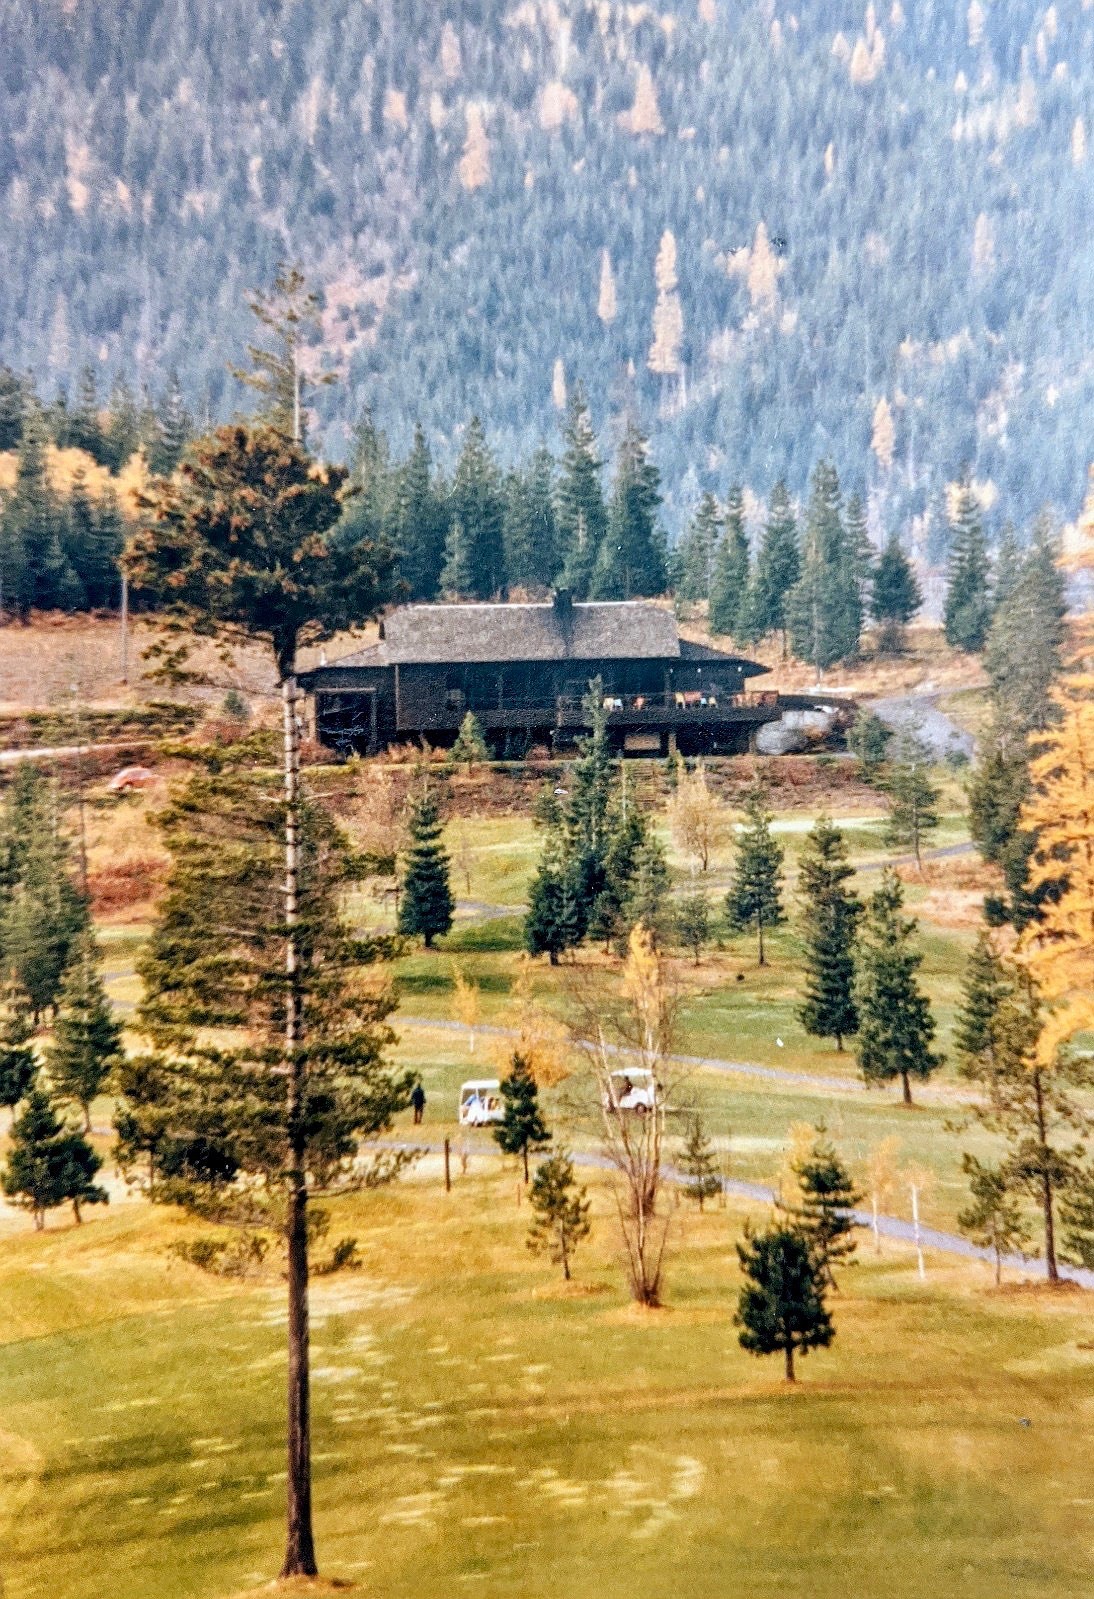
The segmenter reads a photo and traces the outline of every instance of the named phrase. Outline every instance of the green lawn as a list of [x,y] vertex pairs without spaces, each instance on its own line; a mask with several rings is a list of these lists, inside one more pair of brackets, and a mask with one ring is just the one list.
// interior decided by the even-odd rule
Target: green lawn
[[[844,1272],[834,1347],[804,1360],[798,1391],[786,1391],[775,1364],[742,1353],[731,1325],[742,1209],[675,1212],[666,1311],[635,1313],[622,1293],[609,1194],[596,1187],[594,1236],[580,1257],[573,1292],[522,1247],[528,1209],[516,1205],[516,1168],[476,1162],[446,1197],[435,1162],[394,1190],[339,1203],[335,1228],[361,1237],[366,1269],[314,1285],[316,1528],[324,1571],[391,1599],[476,1590],[503,1599],[612,1598],[672,1592],[889,1599],[924,1595],[1072,1599],[1094,1586],[1094,1509],[1089,1490],[1094,1368],[1084,1296],[991,1291],[985,1270],[931,1259],[927,1284],[917,1282],[908,1252],[892,1249]],[[7,1234],[0,1257],[0,1565],[7,1599],[219,1599],[269,1578],[279,1562],[282,1503],[283,1288],[275,1282],[225,1289],[165,1253],[182,1224],[133,1205],[77,1228]]]

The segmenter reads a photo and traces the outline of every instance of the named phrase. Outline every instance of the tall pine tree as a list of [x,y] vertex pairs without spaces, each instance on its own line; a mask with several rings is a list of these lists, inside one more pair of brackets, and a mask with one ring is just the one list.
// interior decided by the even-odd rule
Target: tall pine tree
[[619,446],[607,528],[593,570],[590,591],[593,598],[626,600],[638,596],[663,594],[666,584],[666,549],[664,535],[657,519],[660,504],[659,473],[649,458],[648,440],[631,418]]
[[872,586],[871,609],[874,620],[879,623],[878,644],[883,653],[894,654],[902,652],[905,640],[904,630],[922,605],[922,593],[910,561],[901,548],[898,536],[894,533],[890,536],[874,570]]
[[435,938],[448,932],[452,926],[454,906],[450,883],[450,862],[442,841],[442,826],[436,801],[427,786],[422,791],[413,807],[409,827],[409,842],[398,916],[398,930],[403,934],[422,937],[426,948],[432,948]]
[[858,1012],[854,996],[856,931],[862,908],[858,897],[845,886],[854,874],[843,835],[823,813],[810,831],[800,858],[798,888],[803,901],[802,930],[804,943],[805,996],[797,1014],[807,1032],[818,1037],[835,1037],[838,1050],[842,1051],[844,1039],[858,1032]]
[[736,932],[755,929],[757,936],[759,966],[766,964],[765,933],[785,920],[780,894],[780,886],[783,852],[771,833],[772,815],[768,807],[767,791],[761,782],[752,785],[745,799],[745,824],[738,834],[733,884],[726,898],[726,911],[730,929]]
[[727,496],[723,535],[716,551],[710,589],[709,624],[712,633],[729,635],[736,641],[745,642],[750,633],[750,590],[751,554],[744,514],[743,494],[739,486],[733,485]]
[[912,1104],[911,1079],[925,1080],[942,1064],[942,1057],[930,1049],[936,1032],[928,1000],[915,978],[923,957],[910,943],[918,927],[915,920],[902,917],[903,892],[897,875],[887,868],[880,885],[868,902],[864,930],[859,949],[859,974],[856,995],[859,1018],[857,1046],[859,1064],[867,1084],[900,1079],[904,1104]]
[[800,555],[796,517],[785,482],[780,480],[773,489],[769,500],[767,517],[756,561],[750,603],[750,616],[755,637],[761,637],[774,632],[781,633],[785,655],[787,642],[787,608],[789,595],[800,578]]
[[835,468],[828,462],[820,462],[814,471],[803,541],[802,573],[788,600],[787,613],[794,654],[821,670],[853,655],[858,648],[863,614],[858,572],[842,521],[840,486]]
[[985,642],[991,618],[990,570],[985,536],[979,505],[966,472],[959,485],[951,519],[951,540],[944,611],[944,628],[946,640],[954,647],[970,652],[980,651]]
[[593,568],[607,529],[607,515],[601,483],[602,461],[598,455],[596,439],[585,394],[580,384],[574,384],[569,398],[557,490],[557,519],[559,583],[580,599],[587,597]]

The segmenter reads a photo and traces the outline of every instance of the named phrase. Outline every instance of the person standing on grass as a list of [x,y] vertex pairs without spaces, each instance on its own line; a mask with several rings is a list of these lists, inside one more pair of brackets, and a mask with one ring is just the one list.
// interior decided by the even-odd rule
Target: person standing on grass
[[411,1094],[410,1101],[413,1111],[413,1124],[418,1125],[422,1124],[424,1110],[426,1103],[426,1095],[420,1081],[415,1084]]

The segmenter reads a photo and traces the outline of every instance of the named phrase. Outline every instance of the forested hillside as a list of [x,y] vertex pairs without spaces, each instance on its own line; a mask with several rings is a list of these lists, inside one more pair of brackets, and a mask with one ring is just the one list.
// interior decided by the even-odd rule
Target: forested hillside
[[435,458],[450,468],[471,413],[480,413],[503,458],[528,457],[542,436],[554,446],[568,385],[584,382],[599,434],[614,445],[628,404],[651,435],[670,527],[679,527],[703,491],[738,481],[764,497],[781,475],[797,496],[821,456],[870,501],[874,536],[926,513],[915,541],[927,540],[938,494],[966,460],[985,502],[1025,523],[1046,500],[1075,515],[1091,450],[1094,342],[1094,10],[1088,1],[881,5],[679,0],[624,5],[598,0],[201,0],[9,0],[0,13],[0,244],[7,268],[0,306],[0,360],[34,373],[44,400],[94,362],[104,395],[118,376],[159,396],[175,370],[197,421],[227,415],[243,399],[225,368],[249,337],[245,289],[271,281],[279,259],[297,259],[324,299],[325,359],[343,378],[318,396],[323,447],[341,455],[366,404],[402,450],[420,417]]

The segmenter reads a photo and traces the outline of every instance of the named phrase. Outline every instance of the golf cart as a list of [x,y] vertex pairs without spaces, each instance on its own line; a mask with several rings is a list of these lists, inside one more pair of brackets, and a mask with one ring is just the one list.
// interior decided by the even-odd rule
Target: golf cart
[[655,1109],[658,1101],[658,1086],[652,1072],[644,1068],[614,1071],[608,1077],[604,1095],[604,1109],[613,1113],[628,1111],[643,1115]]
[[478,1127],[500,1123],[504,1120],[504,1106],[500,1091],[500,1083],[498,1079],[466,1081],[461,1087],[458,1110],[458,1121],[461,1126]]

